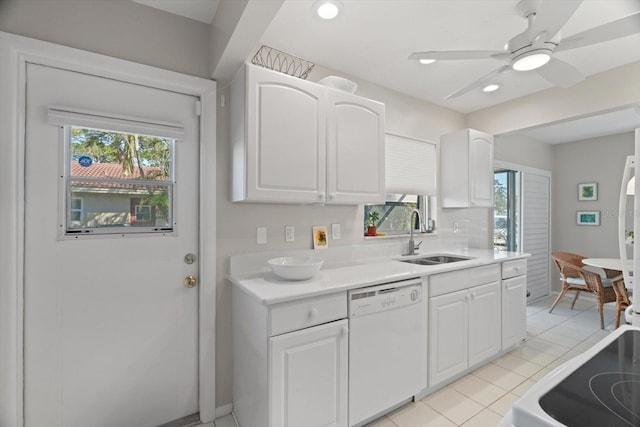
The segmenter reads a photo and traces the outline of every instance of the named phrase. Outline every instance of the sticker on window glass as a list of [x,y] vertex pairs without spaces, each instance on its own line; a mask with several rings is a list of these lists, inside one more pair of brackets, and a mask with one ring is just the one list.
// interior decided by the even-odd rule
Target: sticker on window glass
[[80,166],[85,167],[89,167],[92,165],[93,161],[94,160],[90,157],[85,155],[78,157],[78,162]]

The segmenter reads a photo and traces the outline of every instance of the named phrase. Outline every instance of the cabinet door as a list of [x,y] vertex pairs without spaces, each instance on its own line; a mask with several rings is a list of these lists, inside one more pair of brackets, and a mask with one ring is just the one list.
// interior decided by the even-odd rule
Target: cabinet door
[[502,348],[506,349],[518,343],[526,338],[526,276],[518,276],[516,277],[502,281]]
[[466,290],[429,298],[429,342],[428,351],[429,355],[428,362],[429,369],[428,374],[428,382],[430,387],[437,384],[466,369],[468,365],[468,313],[466,297],[468,292]]
[[343,320],[269,338],[270,392],[271,396],[270,411],[270,427],[310,427],[347,426],[347,399],[348,325],[347,320]]
[[498,282],[493,282],[488,284],[475,287],[469,290],[469,366],[472,366],[487,359],[500,351],[501,347],[501,306],[500,287]]
[[325,88],[300,79],[257,67],[247,65],[246,146],[246,187],[247,200],[254,201],[287,202],[323,202],[326,183],[326,115]]
[[470,172],[469,176],[470,196],[470,203],[471,207],[493,207],[493,139],[490,135],[486,135],[479,132],[470,130],[469,162]]
[[373,203],[385,203],[384,126],[384,104],[343,92],[328,89],[327,178],[327,203],[346,204]]

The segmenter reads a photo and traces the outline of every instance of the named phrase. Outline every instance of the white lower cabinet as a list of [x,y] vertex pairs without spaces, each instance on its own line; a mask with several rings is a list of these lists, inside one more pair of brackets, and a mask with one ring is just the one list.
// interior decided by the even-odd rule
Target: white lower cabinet
[[[429,298],[428,373],[428,385],[432,387],[499,353],[501,349],[501,298],[498,265],[493,265],[439,274],[430,277],[430,291],[433,296]],[[448,283],[455,292],[445,293],[444,283]],[[460,291],[455,288],[470,286]],[[486,281],[481,285],[477,284]]]
[[526,337],[526,319],[527,265],[526,260],[517,260],[503,263],[502,272],[502,350],[507,349],[523,341]]
[[348,339],[347,300],[346,292],[342,292],[267,305],[234,285],[233,290],[233,408],[240,427],[346,427],[348,423]]
[[347,320],[343,320],[269,338],[269,364],[271,383],[270,389],[271,395],[271,426],[330,427],[347,426],[347,408],[348,324]]

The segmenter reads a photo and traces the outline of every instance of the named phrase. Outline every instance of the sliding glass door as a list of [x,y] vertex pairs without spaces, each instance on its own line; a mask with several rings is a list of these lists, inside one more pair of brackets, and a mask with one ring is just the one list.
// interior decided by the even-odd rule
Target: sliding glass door
[[494,231],[493,236],[494,248],[498,250],[515,251],[520,250],[521,246],[520,225],[520,172],[501,168],[496,168],[494,172]]

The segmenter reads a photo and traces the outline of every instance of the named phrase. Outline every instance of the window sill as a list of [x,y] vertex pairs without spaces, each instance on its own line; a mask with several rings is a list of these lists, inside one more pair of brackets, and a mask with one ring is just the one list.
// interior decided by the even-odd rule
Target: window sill
[[[389,234],[385,235],[369,236],[365,235],[363,236],[365,241],[370,240],[398,239],[408,239],[410,236],[410,234]],[[414,233],[414,238],[418,237],[419,238],[426,238],[437,235],[437,231],[427,233]]]

